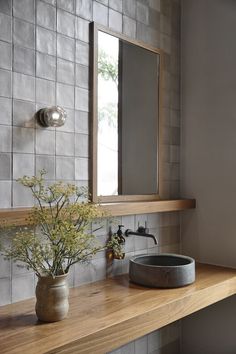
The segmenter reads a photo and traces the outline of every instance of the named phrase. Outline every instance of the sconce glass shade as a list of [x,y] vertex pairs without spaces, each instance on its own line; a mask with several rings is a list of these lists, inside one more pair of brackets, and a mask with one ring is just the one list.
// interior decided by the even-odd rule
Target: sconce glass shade
[[37,113],[37,119],[40,125],[44,127],[59,127],[64,125],[66,120],[67,115],[66,111],[62,108],[58,106],[54,106],[52,107],[40,109]]

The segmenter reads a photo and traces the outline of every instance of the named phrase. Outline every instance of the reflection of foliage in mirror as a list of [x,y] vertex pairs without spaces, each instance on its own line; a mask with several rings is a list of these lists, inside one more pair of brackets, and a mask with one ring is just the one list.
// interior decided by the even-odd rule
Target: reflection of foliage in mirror
[[[118,60],[114,59],[113,57],[108,55],[104,50],[99,50],[98,57],[98,74],[106,81],[110,81],[110,80],[116,85],[117,91],[118,89]],[[114,128],[117,129],[117,105],[111,102],[105,106],[99,108],[98,117],[98,121],[101,122],[105,120],[107,121],[109,126]]]
[[118,60],[116,60],[112,57],[107,54],[104,50],[99,50],[98,57],[98,73],[104,80],[109,81],[111,78],[118,88]]
[[[105,106],[99,108],[98,117],[98,121],[100,122],[105,120],[107,121],[109,126],[115,128],[116,130],[117,126],[117,105],[113,103],[110,103]],[[101,129],[101,126],[98,127]]]

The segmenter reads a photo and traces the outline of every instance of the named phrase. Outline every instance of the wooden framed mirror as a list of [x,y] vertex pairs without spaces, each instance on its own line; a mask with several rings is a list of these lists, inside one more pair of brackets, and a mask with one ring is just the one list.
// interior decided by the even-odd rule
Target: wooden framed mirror
[[161,91],[162,83],[162,54],[161,50],[123,36],[95,23],[91,23],[92,47],[92,78],[91,101],[92,123],[91,132],[92,136],[91,153],[91,183],[92,201],[97,202],[146,201],[160,200],[161,189],[160,167],[160,144],[162,105]]

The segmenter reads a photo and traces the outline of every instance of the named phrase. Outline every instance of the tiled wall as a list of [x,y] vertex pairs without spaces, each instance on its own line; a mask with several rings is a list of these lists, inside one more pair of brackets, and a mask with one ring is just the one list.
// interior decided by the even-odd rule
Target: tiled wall
[[[179,106],[179,0],[56,0],[27,0],[0,0],[0,183],[0,208],[25,206],[32,205],[32,199],[25,189],[17,183],[16,179],[24,174],[31,175],[41,168],[46,168],[49,181],[60,179],[84,185],[88,185],[89,105],[88,67],[89,63],[89,22],[93,20],[132,38],[136,38],[154,46],[161,47],[164,51],[164,123],[163,127],[161,167],[164,172],[164,191],[166,197],[179,197],[179,155],[180,133]],[[122,222],[126,228],[136,228],[138,223],[143,224],[146,220],[151,232],[157,234],[159,246],[155,248],[152,242],[140,237],[131,237],[127,239],[126,246],[127,256],[125,261],[115,261],[110,272],[116,274],[127,271],[129,257],[138,253],[171,251],[179,251],[179,237],[180,233],[178,212],[121,217],[112,226],[115,231],[117,223]],[[0,305],[21,300],[34,295],[35,275],[0,258]],[[163,346],[162,353],[178,353],[178,324],[149,335],[120,349],[118,353],[159,353]],[[70,275],[70,285],[74,286],[104,278],[107,272],[105,257],[101,251],[93,260],[89,266],[76,265]],[[68,119],[66,125],[57,130],[39,128],[32,117],[39,108],[55,104],[63,106],[68,111]],[[111,223],[107,219],[97,236],[104,243]]]

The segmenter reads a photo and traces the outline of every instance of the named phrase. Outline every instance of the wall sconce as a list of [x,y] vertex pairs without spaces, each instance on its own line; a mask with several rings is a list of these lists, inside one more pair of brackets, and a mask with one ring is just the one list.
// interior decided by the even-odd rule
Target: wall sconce
[[54,107],[44,108],[39,110],[36,114],[36,118],[39,124],[44,127],[59,127],[64,125],[66,120],[67,115],[66,111],[62,108],[58,106],[52,106]]

